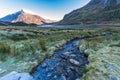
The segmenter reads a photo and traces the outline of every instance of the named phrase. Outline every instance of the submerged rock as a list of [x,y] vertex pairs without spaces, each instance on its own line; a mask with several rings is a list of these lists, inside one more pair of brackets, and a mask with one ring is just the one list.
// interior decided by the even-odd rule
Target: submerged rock
[[76,80],[80,80],[78,77]]
[[73,52],[66,52],[61,54],[65,55],[63,56],[68,56]]
[[71,54],[70,57],[76,57],[76,55],[75,54]]
[[60,78],[60,80],[66,80],[66,77],[62,75]]
[[46,68],[47,66],[46,62],[45,64],[44,62],[42,65],[43,68]]
[[79,61],[72,59],[69,60],[70,62],[71,63],[78,66],[80,65]]
[[32,76],[28,73],[18,73],[14,71],[0,78],[0,80],[34,80]]

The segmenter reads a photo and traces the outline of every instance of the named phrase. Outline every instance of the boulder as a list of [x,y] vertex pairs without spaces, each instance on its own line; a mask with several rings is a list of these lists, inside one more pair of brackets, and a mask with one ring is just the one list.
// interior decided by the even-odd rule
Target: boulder
[[28,73],[18,73],[14,71],[0,78],[0,80],[34,80],[32,76]]

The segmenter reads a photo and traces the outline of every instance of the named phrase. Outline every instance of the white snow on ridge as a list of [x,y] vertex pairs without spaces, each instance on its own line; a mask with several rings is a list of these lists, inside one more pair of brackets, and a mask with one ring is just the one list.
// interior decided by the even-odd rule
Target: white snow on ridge
[[39,15],[39,14],[26,9],[22,9],[20,10],[26,13],[37,15]]
[[20,11],[10,14],[7,15],[1,18],[0,19],[1,21],[10,22],[14,22],[14,19],[15,21],[18,17],[20,15],[26,13],[24,14],[36,15],[40,16],[40,15],[36,13],[25,9],[21,9]]

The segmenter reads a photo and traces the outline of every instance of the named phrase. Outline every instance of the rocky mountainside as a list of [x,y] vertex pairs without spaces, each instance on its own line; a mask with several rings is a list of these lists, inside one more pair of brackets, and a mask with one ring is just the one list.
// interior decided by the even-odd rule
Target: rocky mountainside
[[0,26],[37,26],[37,24],[32,24],[34,23],[29,24],[22,22],[16,22],[12,23],[10,22],[6,22],[0,21]]
[[39,25],[45,23],[49,23],[53,21],[51,20],[52,21],[49,20],[48,22],[48,19],[45,19],[41,17],[35,13],[30,11],[25,10],[21,10],[17,12],[6,16],[0,19],[0,21],[9,22],[13,23],[22,22],[28,24],[35,24]]
[[77,24],[87,24],[100,23],[112,21],[113,22],[119,22],[120,20],[120,0],[91,0],[88,4],[81,8],[73,11],[68,14],[65,15],[63,19],[63,20],[60,21],[59,24],[65,24],[63,25],[67,24],[65,25],[70,24],[72,25]]
[[9,24],[9,22],[6,22],[0,21],[0,26],[5,26]]

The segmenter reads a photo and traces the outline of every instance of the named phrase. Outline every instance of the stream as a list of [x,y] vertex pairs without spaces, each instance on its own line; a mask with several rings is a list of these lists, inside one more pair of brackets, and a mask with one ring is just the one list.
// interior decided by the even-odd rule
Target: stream
[[80,80],[83,74],[82,71],[88,63],[87,57],[82,53],[80,53],[80,51],[78,47],[78,41],[81,39],[75,39],[73,40],[72,40],[68,42],[62,46],[62,49],[60,49],[56,50],[54,55],[51,58],[47,59],[40,64],[34,72],[33,75],[35,80]]

